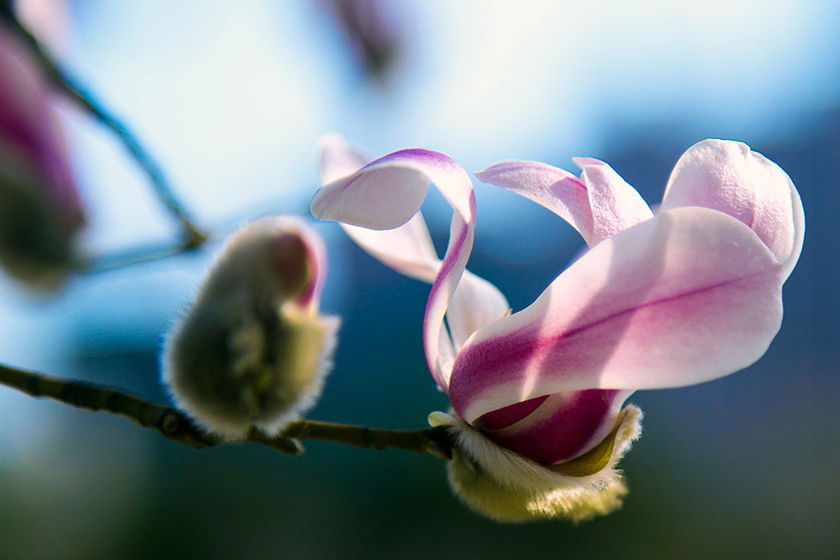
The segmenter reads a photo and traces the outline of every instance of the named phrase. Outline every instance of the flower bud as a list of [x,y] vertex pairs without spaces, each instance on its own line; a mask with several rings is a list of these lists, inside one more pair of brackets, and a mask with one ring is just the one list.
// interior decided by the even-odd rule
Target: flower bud
[[229,239],[211,270],[195,301],[169,337],[163,360],[163,379],[177,405],[208,431],[230,439],[243,438],[252,425],[270,435],[275,435],[312,406],[320,395],[325,377],[331,368],[339,319],[318,315],[319,299],[326,269],[325,248],[317,233],[298,218],[278,217],[260,220],[245,227]]
[[74,263],[74,238],[85,222],[84,213],[72,174],[54,107],[50,103],[46,80],[32,54],[11,30],[0,22],[0,263],[12,277],[44,291],[59,288]]

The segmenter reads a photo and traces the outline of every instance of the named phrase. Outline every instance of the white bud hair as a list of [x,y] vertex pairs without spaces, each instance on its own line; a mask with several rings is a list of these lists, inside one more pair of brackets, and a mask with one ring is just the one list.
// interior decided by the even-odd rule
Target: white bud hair
[[[321,394],[325,377],[331,369],[340,319],[318,315],[318,294],[301,296],[321,287],[317,274],[323,273],[324,262],[309,262],[321,258],[323,246],[313,247],[312,243],[321,243],[314,231],[297,218],[279,217],[260,220],[235,233],[222,250],[193,304],[168,337],[164,353],[162,378],[177,405],[208,431],[229,439],[243,438],[253,425],[269,435],[276,435],[315,403]],[[305,250],[277,254],[278,243],[299,242]],[[278,262],[278,255],[290,260]]]
[[[565,519],[577,522],[612,512],[621,506],[627,489],[617,464],[641,433],[642,411],[632,404],[624,408],[608,461],[599,471],[583,476],[576,476],[553,471],[533,461],[500,446],[464,421],[453,412],[449,415],[452,419],[451,429],[456,436],[458,447],[453,450],[453,458],[449,463],[449,480],[454,493],[467,505],[476,512],[501,522],[521,522],[539,519]],[[440,422],[444,416],[436,416],[435,421]]]

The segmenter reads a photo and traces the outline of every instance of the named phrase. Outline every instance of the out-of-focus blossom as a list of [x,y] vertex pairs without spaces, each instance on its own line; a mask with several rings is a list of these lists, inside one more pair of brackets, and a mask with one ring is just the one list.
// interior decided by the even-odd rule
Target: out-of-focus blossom
[[71,42],[73,28],[68,0],[15,0],[13,4],[15,13],[22,24],[36,36],[41,44],[46,46],[52,54],[64,54]]
[[350,46],[355,52],[366,73],[373,78],[380,78],[386,74],[398,56],[401,46],[400,33],[387,2],[379,0],[319,0],[334,17],[341,28]]
[[231,439],[242,438],[252,426],[274,436],[312,406],[320,396],[325,378],[331,369],[339,319],[319,315],[319,303],[326,272],[326,253],[321,237],[300,219],[292,217],[265,218],[245,227],[229,239],[205,281],[195,301],[169,337],[163,360],[163,379],[178,406],[210,432]]
[[[474,193],[468,175],[446,155],[422,150],[397,151],[360,168],[364,162],[340,140],[330,136],[322,152],[323,187],[312,202],[314,216],[373,229],[397,228],[386,232],[348,228],[355,240],[373,255],[403,274],[434,282],[424,318],[424,345],[429,366],[440,388],[450,396],[453,412],[431,414],[430,423],[454,427],[460,446],[450,464],[450,481],[457,494],[477,511],[504,522],[548,518],[586,519],[619,508],[627,489],[615,465],[640,433],[641,411],[624,401],[636,390],[692,385],[730,374],[759,360],[778,331],[782,316],[781,287],[797,261],[803,243],[804,218],[799,196],[788,176],[777,165],[740,143],[707,139],[687,150],[674,169],[662,204],[656,216],[635,190],[605,163],[591,159],[575,160],[583,171],[580,177],[536,162],[504,162],[477,175],[484,181],[509,189],[542,204],[572,224],[585,239],[590,249],[553,281],[532,306],[513,314],[506,313],[507,303],[497,289],[463,272],[473,243],[475,219]],[[431,180],[454,208],[448,248],[442,263],[437,260],[418,212]]]
[[59,287],[74,263],[74,238],[85,222],[84,211],[71,171],[55,109],[50,102],[46,81],[31,53],[5,24],[0,23],[0,261],[8,273],[17,279],[37,288],[48,290]]

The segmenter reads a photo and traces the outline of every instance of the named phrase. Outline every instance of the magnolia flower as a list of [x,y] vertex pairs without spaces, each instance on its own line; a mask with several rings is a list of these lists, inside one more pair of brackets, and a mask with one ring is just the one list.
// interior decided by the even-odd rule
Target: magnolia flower
[[0,23],[0,262],[10,275],[35,287],[49,290],[59,286],[74,263],[74,238],[85,222],[83,208],[73,179],[54,107],[50,103],[46,80],[32,54],[5,24]]
[[243,438],[252,425],[270,435],[275,435],[312,406],[321,394],[324,379],[331,368],[339,319],[318,315],[319,302],[326,271],[326,252],[322,241],[315,231],[298,218],[280,217],[260,220],[243,228],[226,243],[192,306],[169,337],[163,359],[163,378],[177,405],[208,431],[230,439]]
[[[451,425],[460,443],[448,468],[453,489],[472,508],[497,520],[520,521],[537,518],[586,519],[618,508],[627,489],[615,465],[640,433],[641,411],[624,401],[636,390],[686,386],[728,375],[759,360],[778,331],[782,316],[781,288],[798,259],[803,240],[804,217],[799,196],[788,176],[774,163],[740,143],[708,139],[692,147],[678,160],[656,216],[631,186],[603,161],[576,159],[583,171],[580,177],[536,162],[504,162],[477,174],[481,180],[514,191],[550,209],[577,229],[590,248],[553,281],[533,304],[518,313],[507,314],[505,299],[485,282],[461,281],[473,243],[475,222],[474,194],[468,175],[444,154],[422,150],[397,151],[366,165],[336,137],[326,140],[321,161],[325,185],[316,195],[311,208],[316,217],[374,229],[397,228],[380,233],[352,228],[354,239],[378,258],[401,273],[434,281],[425,315],[424,346],[429,367],[439,387],[451,397],[452,413],[432,413],[431,423]],[[417,213],[431,181],[453,207],[450,240],[442,264],[434,256]]]

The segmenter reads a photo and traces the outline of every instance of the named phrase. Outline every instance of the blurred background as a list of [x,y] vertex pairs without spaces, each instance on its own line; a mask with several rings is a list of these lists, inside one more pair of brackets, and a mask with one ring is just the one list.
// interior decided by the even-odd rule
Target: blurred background
[[[247,219],[270,213],[302,213],[317,186],[316,143],[322,134],[336,130],[375,156],[410,146],[444,151],[473,172],[504,159],[532,159],[571,169],[574,155],[606,159],[653,204],[659,201],[671,168],[686,147],[709,136],[742,140],[780,164],[792,177],[804,201],[808,227],[802,259],[785,287],[785,319],[780,333],[761,361],[737,375],[696,387],[638,393],[629,400],[646,411],[644,435],[623,462],[631,492],[622,511],[578,526],[557,522],[502,526],[472,514],[450,494],[442,461],[399,451],[373,452],[311,442],[304,456],[291,458],[248,444],[200,451],[173,443],[118,417],[35,400],[0,386],[0,559],[325,558],[832,558],[840,552],[840,440],[834,430],[840,396],[840,258],[840,199],[840,4],[827,0],[564,1],[296,0],[95,2],[86,0],[23,0],[17,10],[75,78],[130,125],[163,166],[178,192],[203,226],[224,235]],[[163,336],[198,284],[217,244],[196,253],[75,279],[57,298],[38,299],[5,279],[0,280],[0,363],[119,386],[159,402],[167,399],[158,382],[158,354]],[[345,318],[335,370],[311,418],[389,428],[422,429],[428,412],[448,407],[426,370],[421,344],[421,322],[428,286],[400,277],[357,250],[334,224],[320,224],[332,258],[323,308]],[[113,135],[67,102],[62,113],[79,185],[91,213],[84,249],[101,256],[176,239],[177,228]],[[528,305],[583,245],[577,233],[541,207],[478,183],[478,232],[470,269],[500,286],[516,311]],[[434,193],[426,203],[427,218],[439,248],[445,247],[450,215]]]

